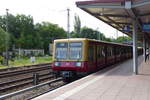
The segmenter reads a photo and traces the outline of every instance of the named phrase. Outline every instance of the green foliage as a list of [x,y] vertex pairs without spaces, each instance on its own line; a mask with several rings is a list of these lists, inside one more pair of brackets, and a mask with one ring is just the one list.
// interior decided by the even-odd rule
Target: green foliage
[[83,38],[97,39],[97,33],[92,29],[87,27],[83,27],[81,30],[81,34],[80,37]]
[[87,38],[100,40],[105,41],[111,42],[113,41],[109,38],[106,38],[105,35],[97,30],[95,30],[91,28],[85,27],[87,26],[81,27],[81,22],[79,16],[75,15],[74,18],[74,31],[71,32],[71,37],[76,38]]
[[[34,46],[34,38],[33,40],[34,34],[34,29],[33,18],[31,16],[19,15],[13,16],[15,15],[9,14],[8,17],[8,31],[10,34],[10,38],[11,36],[9,43],[10,45],[14,45],[18,48],[30,48]],[[4,29],[6,32],[6,16],[1,16],[0,18],[1,24],[0,22],[0,27]],[[27,42],[30,41],[30,44]],[[11,46],[10,48],[12,48]]]
[[50,56],[46,57],[38,57],[34,58],[37,60],[33,63],[34,62],[30,62],[30,58],[26,57],[24,57],[20,59],[16,59],[16,60],[12,62],[13,61],[10,61],[10,65],[13,66],[22,66],[34,64],[45,63],[51,62],[52,61],[52,57]]
[[60,28],[57,24],[53,24],[48,22],[42,22],[41,24],[39,23],[35,25],[35,30],[36,32],[38,37],[37,40],[39,40],[39,46],[44,48],[45,52],[49,53],[48,52],[48,47],[49,43],[52,43],[54,39],[57,39],[66,38],[66,34],[67,35],[63,28]]
[[[15,48],[32,49],[44,49],[47,54],[48,52],[48,46],[50,42],[51,44],[54,39],[64,38],[66,37],[66,33],[62,27],[61,29],[58,25],[46,22],[39,23],[35,25],[34,25],[32,16],[28,16],[21,14],[23,15],[17,15],[15,16],[11,14],[8,14],[8,28],[9,34],[11,38],[10,37],[9,44],[11,50],[15,45]],[[6,16],[0,16],[0,27],[5,31],[6,31]],[[0,40],[1,41],[6,41],[4,40],[3,40],[5,36],[2,36],[5,34],[1,34],[1,33],[5,33],[3,32],[0,33],[1,37]],[[4,44],[5,43],[1,42],[0,43],[3,43],[3,45],[0,46],[0,50],[4,48]]]
[[16,18],[16,24],[17,30],[15,30],[17,33],[14,38],[17,39],[16,42],[16,47],[21,48],[28,48],[26,49],[31,48],[35,46],[34,44],[34,40],[35,34],[34,29],[33,18],[30,16],[21,15],[17,15]]
[[72,33],[71,31],[71,36],[74,38],[86,38],[99,40],[111,42],[114,41],[110,38],[106,38],[105,35],[97,30],[95,30],[91,28],[89,28],[85,26],[86,27],[81,28],[81,30],[80,34],[77,33],[73,31]]
[[127,42],[132,40],[131,37],[125,36],[121,36],[119,37],[114,41],[120,43]]
[[[50,56],[46,56],[42,57],[38,57],[34,58],[37,60],[34,62],[30,62],[30,58],[26,57],[24,57],[20,59],[16,59],[13,61],[9,61],[9,66],[15,66],[15,67],[19,66],[23,66],[37,64],[44,63],[48,63],[52,61],[52,57]],[[0,65],[0,68],[4,68],[7,66]]]
[[78,34],[77,36],[79,36],[81,31],[81,22],[79,16],[75,15],[74,20],[74,32]]
[[104,42],[105,41],[110,42],[114,41],[110,38],[105,38]]
[[71,38],[79,38],[80,37],[79,34],[78,34],[73,31],[69,34],[71,34]]
[[0,57],[0,64],[2,64],[4,60],[4,59],[1,55]]
[[0,29],[0,52],[4,51],[6,47],[7,45],[8,47],[9,36],[10,35],[1,28]]

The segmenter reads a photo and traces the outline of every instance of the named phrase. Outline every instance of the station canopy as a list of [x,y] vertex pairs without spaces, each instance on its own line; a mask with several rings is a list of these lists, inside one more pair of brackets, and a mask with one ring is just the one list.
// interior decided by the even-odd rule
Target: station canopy
[[114,28],[130,36],[132,36],[133,26],[133,20],[136,20],[138,29],[138,40],[142,41],[144,36],[150,40],[150,0],[97,0],[85,1],[81,0],[83,1],[77,1],[76,3],[77,7],[78,7],[95,17],[104,22],[108,24]]

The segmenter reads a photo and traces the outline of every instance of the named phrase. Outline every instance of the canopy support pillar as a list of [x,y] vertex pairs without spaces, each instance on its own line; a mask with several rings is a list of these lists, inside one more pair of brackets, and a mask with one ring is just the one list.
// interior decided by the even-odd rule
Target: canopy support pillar
[[143,54],[144,60],[146,63],[146,40],[144,35],[143,37]]
[[135,19],[133,19],[133,72],[136,76],[138,73],[138,62],[137,49],[137,23]]

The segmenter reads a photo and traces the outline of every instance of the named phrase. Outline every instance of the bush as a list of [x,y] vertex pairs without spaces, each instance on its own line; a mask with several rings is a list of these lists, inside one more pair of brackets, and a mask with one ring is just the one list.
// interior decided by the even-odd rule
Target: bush
[[2,64],[4,60],[4,59],[1,55],[0,57],[0,64]]

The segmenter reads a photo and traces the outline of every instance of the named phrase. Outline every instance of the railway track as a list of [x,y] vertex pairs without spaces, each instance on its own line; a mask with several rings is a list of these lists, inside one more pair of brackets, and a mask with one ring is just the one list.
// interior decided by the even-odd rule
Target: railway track
[[62,78],[55,78],[57,79],[53,79],[49,81],[45,82],[35,86],[30,87],[14,92],[9,94],[3,95],[0,96],[0,100],[30,100],[38,96],[46,93],[62,86],[66,84],[62,81]]
[[[0,91],[5,92],[9,90],[11,90],[22,87],[26,86],[30,84],[33,84],[33,77],[29,77],[27,78],[19,79],[7,82],[1,83],[0,82],[0,87],[2,86],[3,87],[5,88],[1,88],[0,89]],[[50,75],[46,73],[46,74],[41,75],[40,80],[39,78],[39,83],[41,83],[43,81],[54,78],[54,76],[52,75]],[[12,83],[14,84],[16,85],[12,85]],[[42,77],[45,76],[47,77]]]
[[[51,66],[50,63],[46,64],[34,65],[32,66],[34,67],[28,66],[28,69],[24,69],[5,72],[0,72],[0,78],[4,80],[6,79],[8,81],[1,81],[0,84],[0,94],[10,93],[8,92],[12,91],[11,92],[14,90],[23,89],[23,87],[26,87],[35,85],[34,82],[37,81],[37,83],[41,83],[51,79],[55,77],[54,76],[51,70]],[[36,75],[36,79],[33,75],[33,73],[38,73],[38,78]],[[47,72],[48,71],[50,72]]]
[[50,65],[51,67],[51,63],[45,63],[41,64],[29,65],[25,66],[15,67],[4,68],[0,69],[0,73],[10,71],[23,70],[24,69],[35,68],[39,66]]
[[50,65],[44,65],[46,66],[41,66],[38,68],[34,68],[22,70],[15,71],[7,72],[0,73],[0,78],[8,77],[13,75],[17,75],[30,73],[34,72],[41,71],[49,69],[51,69]]

